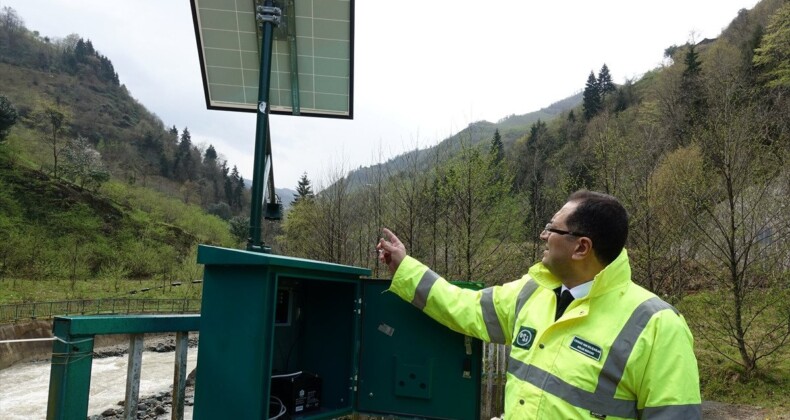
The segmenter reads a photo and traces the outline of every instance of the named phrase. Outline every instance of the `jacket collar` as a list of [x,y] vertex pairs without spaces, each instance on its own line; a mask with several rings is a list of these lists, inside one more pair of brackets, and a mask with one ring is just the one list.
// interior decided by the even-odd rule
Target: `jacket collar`
[[[624,248],[619,256],[611,263],[595,276],[593,285],[588,297],[591,297],[605,294],[613,290],[621,288],[631,282],[631,269],[627,252]],[[540,286],[550,289],[554,289],[561,286],[560,280],[550,272],[546,266],[541,262],[531,266],[527,274],[534,279]]]

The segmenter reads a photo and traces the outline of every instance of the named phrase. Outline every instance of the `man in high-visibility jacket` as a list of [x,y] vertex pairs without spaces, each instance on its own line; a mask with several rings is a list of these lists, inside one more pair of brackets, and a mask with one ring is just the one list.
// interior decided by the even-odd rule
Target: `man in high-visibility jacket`
[[505,401],[505,418],[510,419],[701,419],[701,405],[698,370],[690,331],[684,319],[675,308],[631,281],[631,271],[625,246],[628,230],[628,216],[622,205],[612,196],[583,190],[573,194],[546,226],[540,237],[546,244],[541,263],[534,264],[520,280],[476,291],[455,287],[415,259],[408,256],[402,242],[388,229],[378,245],[380,259],[394,275],[390,290],[453,330],[489,342],[510,344]]

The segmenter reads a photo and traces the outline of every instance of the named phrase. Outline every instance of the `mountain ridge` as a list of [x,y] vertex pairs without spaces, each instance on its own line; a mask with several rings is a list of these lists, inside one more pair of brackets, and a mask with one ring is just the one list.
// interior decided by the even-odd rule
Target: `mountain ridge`
[[407,151],[389,159],[385,162],[355,169],[350,171],[345,178],[352,190],[373,182],[380,170],[388,176],[392,176],[402,171],[408,161],[417,161],[417,165],[421,168],[427,168],[427,161],[433,152],[440,151],[450,155],[460,147],[461,142],[465,142],[471,145],[476,145],[493,137],[495,130],[499,130],[505,148],[512,147],[515,142],[529,132],[530,126],[538,121],[548,121],[579,106],[582,101],[582,92],[580,91],[570,96],[559,100],[539,110],[519,115],[513,114],[503,117],[495,123],[483,120],[471,123],[459,132],[448,137],[435,145],[422,149]]

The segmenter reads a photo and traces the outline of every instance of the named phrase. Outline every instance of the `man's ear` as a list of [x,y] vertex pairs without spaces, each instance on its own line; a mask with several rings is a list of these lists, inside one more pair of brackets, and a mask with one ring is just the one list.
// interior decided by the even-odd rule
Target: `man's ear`
[[572,256],[573,259],[580,260],[587,258],[591,256],[594,257],[593,245],[591,239],[587,237],[580,237],[577,242],[576,247]]

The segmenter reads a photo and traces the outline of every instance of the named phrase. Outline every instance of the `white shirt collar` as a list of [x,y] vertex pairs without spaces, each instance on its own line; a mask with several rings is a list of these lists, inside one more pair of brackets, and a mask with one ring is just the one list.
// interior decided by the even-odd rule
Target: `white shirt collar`
[[561,292],[566,291],[564,290],[569,290],[572,295],[573,295],[574,299],[580,299],[588,295],[593,285],[593,281],[588,281],[577,286],[573,288],[569,289],[564,285],[562,285]]

